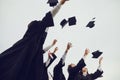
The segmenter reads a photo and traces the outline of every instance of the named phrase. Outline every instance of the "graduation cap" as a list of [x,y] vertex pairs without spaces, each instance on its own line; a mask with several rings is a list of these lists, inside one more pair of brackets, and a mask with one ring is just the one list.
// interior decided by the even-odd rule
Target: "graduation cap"
[[48,2],[47,2],[51,8],[52,7],[53,7],[57,5],[58,1],[59,0],[48,0]]
[[94,24],[95,20],[94,19],[96,18],[94,18],[90,21],[89,22],[86,26],[87,27],[92,28],[96,25]]
[[92,18],[93,21],[96,17],[93,17],[95,18]]
[[62,27],[62,28],[66,25],[68,21],[65,19],[63,19],[60,23],[60,24]]
[[97,58],[104,52],[100,52],[99,50],[92,52],[93,57],[91,58]]
[[76,17],[74,16],[69,18],[68,17],[69,26],[76,25]]

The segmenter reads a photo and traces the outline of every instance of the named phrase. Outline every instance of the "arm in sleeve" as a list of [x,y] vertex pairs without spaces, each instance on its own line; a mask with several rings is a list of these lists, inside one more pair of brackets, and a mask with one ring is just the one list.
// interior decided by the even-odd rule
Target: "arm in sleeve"
[[55,66],[54,70],[61,70],[62,68],[65,64],[65,62],[66,54],[64,54],[57,65]]
[[49,50],[51,47],[52,49],[52,45],[50,45],[48,46],[43,49],[45,52]]
[[102,77],[103,71],[101,68],[101,66],[100,64],[97,70],[97,71],[92,74],[91,74],[93,79],[97,79],[98,77]]
[[53,17],[57,14],[61,7],[61,4],[59,3],[58,2],[57,6],[54,7],[52,11],[51,9],[52,18]]
[[65,52],[61,58],[59,62],[56,66],[55,68],[59,69],[63,69],[61,68],[65,65],[65,61],[67,54],[66,50]]
[[[59,11],[61,7],[61,4],[59,2],[56,7],[55,5],[55,8],[54,8],[50,11],[52,15],[52,17],[56,17],[55,16]],[[45,32],[48,32],[49,28],[50,27],[46,28]]]
[[68,54],[64,53],[61,59],[62,60],[62,64],[65,64],[65,60],[67,55]]
[[75,67],[71,69],[72,74],[73,73],[78,73],[81,69],[82,71],[82,68],[86,66],[86,65],[83,58],[82,58]]
[[56,75],[60,73],[62,73],[62,67],[65,66],[65,59],[67,54],[65,53],[64,53],[59,62],[54,68],[54,75]]
[[53,73],[54,77],[53,75],[53,80],[58,80],[56,79],[64,78],[63,80],[65,80],[65,77],[63,73],[63,69],[62,68],[65,64],[64,62],[63,64],[63,59],[62,58],[64,57],[62,57],[59,62],[54,68]]
[[[49,11],[44,18],[40,21],[39,28],[39,29],[46,30],[46,28],[53,26],[54,26],[54,22],[51,12]],[[41,29],[41,27],[42,27],[42,28]]]
[[57,57],[55,54],[52,54],[50,58],[49,57],[45,64],[45,65],[47,69],[53,62]]
[[[29,27],[34,29],[29,29],[29,32],[33,32],[36,31],[40,32],[45,30],[45,32],[48,32],[48,30],[50,26],[54,26],[54,24],[53,17],[57,14],[61,7],[61,5],[59,2],[56,7],[55,5],[55,9],[54,7],[53,10],[52,10],[47,13],[46,14],[44,18],[43,16],[43,19],[39,21],[35,21],[37,20],[31,22],[28,26]],[[36,26],[37,26],[37,27],[36,28]],[[47,28],[47,29],[46,30],[46,28]]]
[[51,27],[49,26],[54,26],[54,23],[53,18],[58,12],[61,6],[61,4],[59,2],[56,7],[55,5],[55,8],[47,13],[45,17],[43,18],[41,22],[42,22],[42,26],[46,28]]

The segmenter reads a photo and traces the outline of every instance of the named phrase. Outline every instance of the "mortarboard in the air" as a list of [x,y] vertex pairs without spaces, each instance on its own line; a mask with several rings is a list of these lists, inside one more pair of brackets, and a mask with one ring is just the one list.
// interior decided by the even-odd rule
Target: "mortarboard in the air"
[[99,50],[92,52],[93,57],[91,58],[97,58],[104,52],[100,52]]
[[94,22],[95,24],[95,20],[94,19],[96,18],[94,18],[90,21],[89,22],[86,26],[86,27],[93,28],[95,26]]
[[77,21],[75,16],[68,18],[69,26],[76,25],[76,21]]
[[63,19],[60,23],[60,24],[62,27],[62,28],[67,24],[67,20],[65,19]]
[[47,3],[51,6],[49,7],[53,7],[57,5],[58,1],[59,0],[48,0],[48,2]]

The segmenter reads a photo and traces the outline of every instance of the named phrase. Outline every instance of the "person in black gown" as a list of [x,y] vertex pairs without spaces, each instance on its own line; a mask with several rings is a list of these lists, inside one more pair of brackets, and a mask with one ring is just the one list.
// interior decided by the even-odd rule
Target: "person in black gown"
[[57,57],[56,56],[55,54],[58,49],[58,47],[56,47],[53,52],[50,52],[49,50],[48,54],[48,58],[46,62],[44,64],[44,69],[43,76],[44,80],[49,80],[48,71],[47,71],[49,67]]
[[78,74],[81,69],[82,71],[82,68],[86,66],[85,61],[84,60],[86,56],[87,56],[89,52],[88,49],[86,49],[84,54],[83,58],[81,58],[79,62],[76,64],[78,65],[76,65],[72,63],[69,65],[68,66],[68,74],[69,72],[68,80],[75,80],[76,75]]
[[68,42],[67,47],[64,54],[63,55],[58,64],[54,67],[53,76],[53,80],[66,80],[66,79],[63,73],[63,69],[62,69],[65,65],[65,61],[68,51],[72,46],[72,45],[73,44],[69,43]]
[[73,63],[68,66],[68,71],[69,75],[68,80],[94,80],[101,76],[103,73],[102,68],[101,70],[101,66],[102,56],[99,60],[99,66],[96,72],[92,74],[93,73],[89,74],[87,69],[86,66],[85,61],[87,54],[88,56],[89,50],[90,49],[86,49],[83,57],[78,63],[77,65],[73,64]]
[[11,47],[5,51],[0,54],[0,80],[44,80],[43,75],[44,70],[43,55],[44,54],[43,45],[45,41],[47,35],[47,31],[49,27],[54,26],[53,18],[55,15],[59,10],[61,6],[62,5],[67,1],[65,0],[61,0],[58,4],[52,11],[48,12],[44,18],[40,21],[38,21],[36,20],[31,22],[28,26],[28,28],[25,34],[22,39],[17,42]]
[[88,73],[88,69],[85,67],[81,69],[83,70],[79,72],[75,79],[76,80],[96,80],[98,78],[102,77],[103,72],[101,68],[101,62],[103,58],[102,56],[99,60],[99,65],[97,70],[93,73]]

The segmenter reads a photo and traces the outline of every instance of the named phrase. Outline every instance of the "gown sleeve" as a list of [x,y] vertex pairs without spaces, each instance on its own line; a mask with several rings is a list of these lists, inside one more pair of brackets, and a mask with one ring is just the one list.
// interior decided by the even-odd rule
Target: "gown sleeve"
[[30,23],[29,22],[28,28],[23,38],[28,38],[32,37],[37,34],[40,35],[41,35],[46,31],[44,30],[48,27],[54,26],[54,23],[53,18],[51,12],[48,12],[44,18],[40,21],[35,20]]
[[97,71],[92,74],[91,75],[93,79],[97,79],[98,77],[102,77],[103,71],[100,71],[98,68]]

